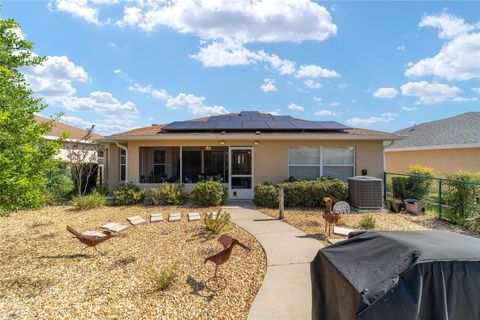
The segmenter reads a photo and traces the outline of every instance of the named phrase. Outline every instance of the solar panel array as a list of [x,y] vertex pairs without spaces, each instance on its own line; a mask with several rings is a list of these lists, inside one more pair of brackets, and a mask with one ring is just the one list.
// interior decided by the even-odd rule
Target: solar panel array
[[258,130],[263,131],[339,131],[351,128],[334,121],[309,121],[296,119],[290,116],[280,116],[267,114],[263,114],[253,111],[244,111],[237,115],[225,115],[213,116],[204,121],[179,121],[173,122],[164,127],[162,130],[167,131],[254,131]]

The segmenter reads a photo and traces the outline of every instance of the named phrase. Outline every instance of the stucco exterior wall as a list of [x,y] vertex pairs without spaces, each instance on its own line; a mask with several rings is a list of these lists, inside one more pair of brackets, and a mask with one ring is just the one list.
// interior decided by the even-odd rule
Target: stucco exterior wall
[[[266,141],[262,140],[256,147],[251,140],[247,141],[229,141],[227,140],[223,146],[242,146],[254,148],[254,185],[267,181],[268,182],[277,183],[288,179],[288,151],[289,147],[308,146],[351,146],[355,147],[355,174],[360,176],[362,169],[368,170],[368,175],[381,178],[383,174],[383,146],[382,141]],[[218,141],[204,141],[129,141],[126,145],[128,148],[128,180],[148,189],[154,185],[151,184],[139,184],[139,147],[166,146],[220,146]],[[109,144],[110,154],[109,178],[108,185],[110,189],[114,188],[119,182],[119,154],[118,148],[113,144]],[[191,190],[191,186],[186,185],[186,191]]]
[[480,148],[466,148],[464,149],[423,150],[421,151],[394,151],[385,152],[386,166],[387,172],[398,173],[408,172],[410,165],[419,165],[431,167],[437,172],[448,173],[458,172],[459,170],[470,171],[480,171]]

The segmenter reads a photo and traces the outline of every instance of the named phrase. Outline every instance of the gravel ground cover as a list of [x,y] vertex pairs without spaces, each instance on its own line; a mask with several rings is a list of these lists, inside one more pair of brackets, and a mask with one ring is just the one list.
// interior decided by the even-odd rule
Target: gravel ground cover
[[[230,222],[223,231],[235,237],[253,249],[248,253],[240,247],[235,247],[229,261],[219,268],[219,274],[229,282],[224,290],[212,291],[216,283],[206,281],[213,276],[214,266],[211,262],[204,263],[204,256],[218,252],[222,249],[215,237],[209,237],[205,232],[203,220],[191,222],[187,221],[187,213],[193,211],[199,212],[203,219],[205,213],[218,208],[159,207],[151,208],[140,206],[118,207],[105,207],[84,211],[74,211],[70,206],[44,208],[40,211],[17,212],[6,218],[0,218],[0,319],[244,319],[262,282],[266,268],[266,259],[262,248],[250,234]],[[85,247],[65,230],[67,223],[81,232],[88,230],[100,230],[100,226],[108,222],[117,222],[128,225],[126,217],[140,215],[146,218],[153,212],[162,212],[166,220],[170,212],[182,212],[182,221],[147,223],[129,228],[97,247],[106,255],[101,255],[91,248],[86,249],[83,255],[78,254]],[[170,288],[164,291],[156,290],[152,280],[152,270],[174,272],[176,276]]]
[[[416,216],[405,213],[372,212],[371,214],[375,217],[376,224],[374,230],[381,231],[398,231],[403,230],[407,231],[418,230],[439,230],[456,232],[476,237],[480,237],[478,233],[472,232],[460,226],[436,219],[434,215],[428,214],[421,216]],[[313,237],[327,244],[327,238],[324,231],[325,225],[325,221],[322,217],[323,209],[301,208],[289,208],[285,210],[285,222],[290,224],[295,227],[302,230]],[[359,223],[364,213],[352,213],[343,215],[338,225],[357,230],[363,230]],[[260,211],[273,217],[278,217],[278,209],[260,208]],[[336,239],[343,238],[333,234],[333,229],[331,239]]]

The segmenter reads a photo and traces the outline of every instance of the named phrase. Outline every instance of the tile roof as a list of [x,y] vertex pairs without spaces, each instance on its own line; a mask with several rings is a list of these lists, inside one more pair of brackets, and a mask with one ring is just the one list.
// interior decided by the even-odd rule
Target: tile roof
[[[154,136],[164,134],[175,134],[173,133],[165,133],[162,129],[167,125],[161,124],[163,125],[152,125],[152,126],[134,129],[109,136],[104,138],[111,139],[117,139],[133,137],[144,136]],[[398,139],[399,137],[397,134],[379,131],[364,129],[355,128],[351,128],[340,133],[342,133],[354,136],[366,135],[371,137],[377,136],[381,139]],[[195,121],[206,122],[210,118],[207,117],[190,120]],[[335,134],[339,134],[339,132],[322,132],[318,134],[324,135]],[[235,113],[226,114],[229,115],[239,115]]]
[[463,114],[440,120],[423,123],[396,132],[394,132],[406,138],[395,142],[387,149],[422,147],[427,147],[453,145],[460,145],[476,143],[480,143],[480,112],[468,112]]
[[[72,126],[59,122],[55,122],[54,125],[48,135],[56,137],[61,137],[64,131],[70,134],[69,138],[74,139],[79,139],[84,137],[87,131],[73,126]],[[35,120],[36,118],[37,123],[43,123],[52,120],[38,115],[35,115]],[[103,138],[103,136],[93,133],[91,140],[95,140]]]

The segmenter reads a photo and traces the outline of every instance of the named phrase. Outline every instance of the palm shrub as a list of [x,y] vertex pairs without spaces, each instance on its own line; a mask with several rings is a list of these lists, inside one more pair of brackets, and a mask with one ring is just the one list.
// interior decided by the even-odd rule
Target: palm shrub
[[105,197],[102,195],[98,193],[90,193],[92,194],[84,195],[80,195],[73,197],[72,201],[76,210],[85,210],[103,206],[105,203]]
[[113,190],[113,203],[116,205],[130,205],[140,203],[144,199],[145,191],[141,189],[137,186],[132,183],[125,183],[127,184],[122,184],[117,187]]
[[222,230],[230,221],[230,216],[228,213],[221,210],[218,210],[216,214],[212,212],[206,214],[204,222],[205,222],[205,227],[207,231],[210,235],[215,234],[219,234]]
[[213,206],[222,205],[228,197],[228,193],[227,188],[222,185],[219,181],[207,180],[196,183],[193,192],[193,197],[195,204],[203,206]]
[[158,187],[154,187],[150,189],[150,191],[146,193],[144,201],[145,205],[178,205],[183,204],[187,201],[188,197],[184,190],[184,185],[179,183],[162,183],[162,185]]

